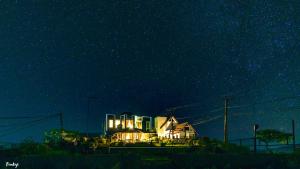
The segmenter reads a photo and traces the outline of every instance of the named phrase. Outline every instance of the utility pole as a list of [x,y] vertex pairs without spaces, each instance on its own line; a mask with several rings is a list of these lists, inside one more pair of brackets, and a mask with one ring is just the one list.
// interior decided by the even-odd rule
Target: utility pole
[[59,113],[60,125],[60,136],[61,142],[62,144],[63,137],[62,133],[63,135],[63,113],[61,112]]
[[254,128],[254,139],[253,137],[254,141],[254,153],[258,152],[257,151],[257,140],[256,142],[257,138],[256,140],[257,131],[258,127],[259,129],[259,125],[257,124],[255,124],[253,130]]
[[228,106],[229,100],[228,96],[225,96],[224,111],[224,143],[227,144],[228,142]]
[[63,113],[61,112],[59,113],[60,123],[60,129],[62,133],[63,130]]
[[293,139],[292,137],[293,141],[293,150],[295,153],[296,148],[295,137],[295,122],[296,121],[292,120],[292,135]]
[[103,120],[102,125],[102,130],[104,136],[106,134],[105,127],[105,120]]
[[91,102],[92,100],[96,100],[98,98],[94,96],[88,96],[88,109],[86,119],[86,137],[88,137],[88,133],[89,125],[88,125],[89,123],[88,118],[89,120],[90,108]]

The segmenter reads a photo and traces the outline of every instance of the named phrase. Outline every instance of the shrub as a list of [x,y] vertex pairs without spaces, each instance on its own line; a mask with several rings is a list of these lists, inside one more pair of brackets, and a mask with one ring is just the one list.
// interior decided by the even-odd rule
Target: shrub
[[40,144],[35,142],[31,139],[25,139],[20,145],[19,149],[21,154],[25,155],[34,154],[44,154],[48,153],[51,149],[48,145],[44,144]]
[[161,142],[160,145],[161,147],[165,147],[167,143]]

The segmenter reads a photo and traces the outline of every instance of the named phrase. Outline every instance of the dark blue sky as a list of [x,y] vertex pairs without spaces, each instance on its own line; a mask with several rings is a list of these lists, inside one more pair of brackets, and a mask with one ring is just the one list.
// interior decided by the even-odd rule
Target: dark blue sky
[[[45,1],[29,0],[0,0],[0,114],[4,116],[29,115],[45,115],[60,112],[64,112],[65,128],[75,130],[85,131],[85,120],[87,109],[87,96],[97,96],[98,100],[92,101],[89,127],[91,132],[100,132],[104,114],[126,111],[136,112],[149,115],[160,114],[169,107],[199,102],[200,108],[179,110],[177,116],[188,116],[217,115],[223,112],[208,112],[223,105],[223,94],[233,93],[232,105],[241,105],[257,103],[282,97],[299,95],[300,72],[299,61],[300,6],[298,1],[270,1],[252,0],[241,1],[227,0],[197,1],[127,1],[121,0],[109,1],[49,0]],[[252,115],[232,117],[230,125],[231,138],[248,137],[251,133],[251,125],[257,122],[267,128],[273,127],[285,131],[290,130],[289,121],[294,118],[300,122],[299,110],[293,108],[299,106],[299,99],[289,99],[282,101],[278,101],[232,110],[237,113],[252,113]],[[39,138],[43,131],[58,126],[59,122],[56,118],[45,123],[2,138],[6,140],[19,140],[25,137]],[[222,120],[197,126],[199,134],[222,138]],[[16,122],[5,120],[2,124],[12,124]],[[1,128],[1,133],[9,130]]]

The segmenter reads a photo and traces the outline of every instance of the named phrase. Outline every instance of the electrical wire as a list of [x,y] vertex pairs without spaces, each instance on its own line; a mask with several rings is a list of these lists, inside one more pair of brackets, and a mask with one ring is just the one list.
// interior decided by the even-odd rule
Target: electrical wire
[[202,120],[198,122],[191,124],[195,126],[198,125],[203,124],[213,121],[217,120],[223,117],[222,115],[216,115],[218,116],[214,116],[208,119]]
[[[13,119],[11,120],[20,119],[30,119],[41,118],[51,116],[53,115],[49,115],[47,116],[4,116],[0,117],[0,121],[1,119],[6,120]],[[59,114],[54,114],[57,115]]]
[[[206,115],[204,114],[202,114],[200,115],[189,116],[181,117],[176,118],[178,117],[175,118],[178,119],[180,120],[181,119],[190,119],[198,117],[202,117]],[[207,113],[205,114],[211,113],[222,111],[224,108],[222,107],[218,108],[205,112]]]
[[36,125],[41,122],[58,116],[58,114],[52,114],[54,115],[45,116],[42,118],[35,120],[25,123],[19,127],[9,130],[2,134],[0,134],[0,137],[2,137],[13,134],[22,130],[26,128],[28,128]]
[[257,102],[252,104],[238,105],[234,106],[230,106],[227,108],[232,109],[240,108],[249,107],[251,106],[264,104],[275,102],[279,102],[287,100],[300,98],[300,95],[297,95],[293,96],[288,96],[279,98],[271,99],[273,100],[268,100],[260,102]]

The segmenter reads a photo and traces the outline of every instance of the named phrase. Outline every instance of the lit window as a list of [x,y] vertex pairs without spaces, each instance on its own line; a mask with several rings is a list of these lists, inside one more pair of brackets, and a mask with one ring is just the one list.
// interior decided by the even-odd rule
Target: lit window
[[123,130],[125,127],[125,121],[121,119],[121,122],[122,124],[121,125]]
[[126,140],[129,140],[130,138],[130,134],[128,133],[126,133]]
[[142,122],[136,122],[136,128],[141,129],[142,129]]
[[115,128],[119,127],[117,126],[120,125],[120,120],[116,120],[115,123]]
[[128,124],[127,125],[129,126],[126,126],[130,129],[133,129],[133,123],[132,125],[131,120],[128,120]]
[[109,128],[113,128],[114,126],[114,121],[113,120],[109,120]]

